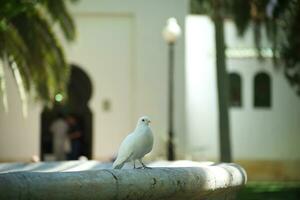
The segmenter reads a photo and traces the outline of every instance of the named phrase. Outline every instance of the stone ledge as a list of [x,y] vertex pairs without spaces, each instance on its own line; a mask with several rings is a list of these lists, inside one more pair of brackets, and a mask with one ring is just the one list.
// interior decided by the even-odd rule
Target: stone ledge
[[6,173],[0,174],[0,199],[57,199],[55,200],[64,199],[103,199],[107,200],[114,199],[171,199],[189,199],[193,200],[206,199],[231,199],[238,188],[242,186],[246,183],[246,173],[241,167],[235,164],[219,164],[215,165],[211,165],[195,167],[180,167],[164,168],[142,169],[130,169],[116,170],[108,169],[71,172],[28,172],[30,171]]

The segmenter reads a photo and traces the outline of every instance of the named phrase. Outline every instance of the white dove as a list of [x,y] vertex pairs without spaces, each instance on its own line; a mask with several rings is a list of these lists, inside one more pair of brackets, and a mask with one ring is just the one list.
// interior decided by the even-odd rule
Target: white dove
[[146,116],[142,116],[138,121],[135,130],[126,137],[121,144],[118,152],[117,159],[114,161],[113,166],[114,169],[121,169],[126,162],[134,161],[134,169],[135,167],[135,161],[138,160],[142,165],[144,169],[147,168],[143,162],[142,163],[142,158],[153,149],[153,136],[151,128],[149,127],[150,119]]

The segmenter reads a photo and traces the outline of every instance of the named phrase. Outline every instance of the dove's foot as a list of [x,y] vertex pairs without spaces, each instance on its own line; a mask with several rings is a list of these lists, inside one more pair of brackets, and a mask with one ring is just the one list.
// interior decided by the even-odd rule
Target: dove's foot
[[132,169],[137,169],[135,163],[135,161],[133,161],[134,163],[134,168]]
[[150,169],[152,168],[148,167],[140,160],[141,165],[142,163],[142,168],[145,169]]

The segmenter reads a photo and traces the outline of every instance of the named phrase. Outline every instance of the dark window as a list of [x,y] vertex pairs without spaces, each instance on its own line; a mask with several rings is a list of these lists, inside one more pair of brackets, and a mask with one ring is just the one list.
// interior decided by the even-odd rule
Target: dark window
[[271,107],[271,81],[270,77],[267,73],[261,72],[257,74],[256,73],[254,80],[254,107],[258,107],[267,108]]
[[239,74],[235,73],[230,73],[229,76],[229,80],[230,98],[230,106],[235,107],[241,107],[242,105],[241,85],[241,78]]

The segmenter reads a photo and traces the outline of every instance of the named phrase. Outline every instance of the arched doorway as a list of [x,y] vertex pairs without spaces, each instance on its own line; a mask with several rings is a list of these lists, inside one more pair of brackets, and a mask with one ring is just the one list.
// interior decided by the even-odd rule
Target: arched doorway
[[[65,119],[70,117],[75,118],[76,127],[80,132],[80,136],[77,138],[80,145],[77,150],[79,155],[85,156],[90,159],[92,156],[92,113],[88,106],[88,102],[92,95],[92,85],[91,81],[89,77],[79,66],[75,65],[71,65],[71,74],[69,83],[68,88],[68,100],[62,104],[58,101],[63,97],[58,94],[56,103],[53,108],[49,109],[50,108],[45,107],[41,115],[41,160],[62,160],[57,158],[54,154],[54,135],[51,129],[52,124],[59,118]],[[73,148],[71,144],[69,148]],[[70,160],[75,158],[69,158]]]
[[253,101],[255,109],[256,108],[271,108],[272,98],[271,82],[271,78],[269,74],[265,72],[260,72],[256,74],[254,78],[254,93],[253,91],[254,97]]

